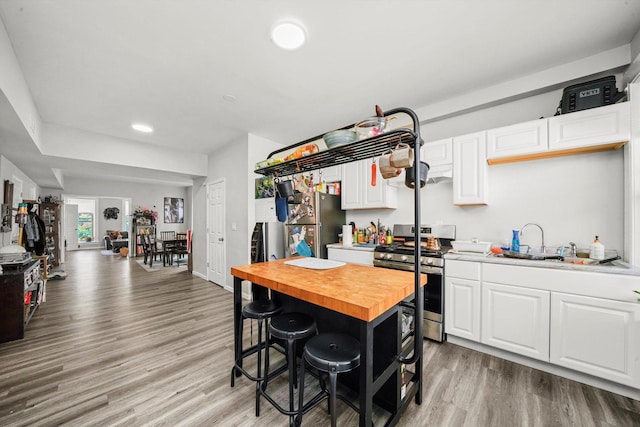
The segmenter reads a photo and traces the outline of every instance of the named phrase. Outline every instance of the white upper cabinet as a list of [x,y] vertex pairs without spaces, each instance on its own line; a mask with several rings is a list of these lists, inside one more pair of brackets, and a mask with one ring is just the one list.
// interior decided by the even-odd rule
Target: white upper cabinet
[[486,131],[455,137],[453,139],[453,201],[455,205],[487,205],[487,173],[486,150]]
[[336,166],[326,167],[320,170],[322,174],[321,175],[322,179],[326,182],[332,182],[341,181],[342,177],[342,168],[341,164]]
[[504,127],[493,129],[487,131],[487,158],[489,159],[525,155],[536,153],[544,152],[548,150],[548,132],[547,127],[548,121],[544,119],[536,120]]
[[343,210],[358,209],[362,209],[397,208],[397,188],[390,186],[387,180],[383,179],[376,161],[376,185],[372,186],[371,173],[372,175],[372,159],[363,160],[342,165],[341,206]]
[[623,142],[630,140],[630,104],[626,102],[597,108],[590,109],[549,118],[549,149],[553,151]]
[[428,175],[430,178],[447,177],[452,177],[453,151],[453,138],[447,138],[442,140],[427,142],[422,146],[421,155],[422,160],[429,164],[430,169]]

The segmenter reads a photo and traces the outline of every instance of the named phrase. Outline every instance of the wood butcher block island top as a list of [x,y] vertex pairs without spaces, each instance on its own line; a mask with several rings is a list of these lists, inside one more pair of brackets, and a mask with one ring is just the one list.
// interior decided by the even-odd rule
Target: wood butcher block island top
[[[300,267],[285,264],[290,258],[274,261],[258,263],[230,268],[232,275],[296,298],[367,322],[374,319],[407,297],[414,293],[414,273],[410,272],[352,264],[329,269],[319,270]],[[427,283],[426,274],[421,275],[422,286]]]

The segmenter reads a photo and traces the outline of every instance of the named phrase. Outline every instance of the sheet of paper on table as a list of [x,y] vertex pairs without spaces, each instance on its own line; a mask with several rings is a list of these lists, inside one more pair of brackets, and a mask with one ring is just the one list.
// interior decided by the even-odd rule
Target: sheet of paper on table
[[329,269],[339,267],[346,265],[346,263],[341,261],[337,261],[318,258],[310,257],[301,258],[287,261],[284,262],[284,264],[293,266],[320,270],[325,269]]

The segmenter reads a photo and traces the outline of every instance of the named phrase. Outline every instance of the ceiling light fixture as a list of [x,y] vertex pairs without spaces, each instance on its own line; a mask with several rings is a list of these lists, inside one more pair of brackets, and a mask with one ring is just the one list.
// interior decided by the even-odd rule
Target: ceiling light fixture
[[294,50],[300,48],[305,43],[306,35],[304,28],[299,24],[291,22],[283,22],[274,27],[271,32],[271,39],[277,46],[285,50]]
[[150,126],[145,124],[139,123],[133,123],[131,126],[134,130],[145,133],[149,133],[153,132],[153,127]]

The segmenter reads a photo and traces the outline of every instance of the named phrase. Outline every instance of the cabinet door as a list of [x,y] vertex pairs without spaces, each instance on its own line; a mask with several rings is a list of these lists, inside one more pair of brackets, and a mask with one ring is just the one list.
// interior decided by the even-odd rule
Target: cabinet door
[[630,140],[630,110],[629,103],[627,102],[562,115],[549,118],[549,150],[559,150],[584,147],[626,141]]
[[422,150],[422,160],[428,163],[431,168],[442,165],[451,165],[453,161],[453,157],[452,138],[446,138],[446,139],[428,142],[423,145]]
[[341,164],[336,166],[326,167],[321,170],[322,175],[322,179],[326,182],[332,182],[341,181],[342,177],[342,168]]
[[544,361],[549,361],[549,327],[550,293],[546,291],[482,282],[482,343]]
[[475,133],[453,138],[453,200],[455,205],[487,205],[487,188],[486,137],[486,132]]
[[350,263],[365,265],[369,266],[373,266],[374,252],[372,251],[367,251],[351,249],[345,249],[329,247],[328,250],[328,259]]
[[548,132],[546,119],[541,119],[499,128],[487,131],[487,159],[524,155],[548,151]]
[[480,341],[480,323],[481,319],[480,314],[481,303],[480,282],[476,280],[472,280],[453,277],[445,277],[445,314],[444,318],[445,332],[455,336],[478,342]]
[[640,304],[622,302],[560,293],[551,293],[551,337],[550,358],[552,363],[570,368],[612,381],[640,389]]
[[362,172],[362,162],[355,162],[342,165],[341,201],[341,206],[343,210],[356,209],[362,208],[364,201],[364,196],[361,190],[362,186],[362,182],[364,178]]
[[343,210],[352,209],[397,208],[397,189],[390,186],[388,182],[382,178],[379,168],[376,166],[376,186],[371,186],[372,160],[367,159],[343,165],[341,196],[341,205]]

